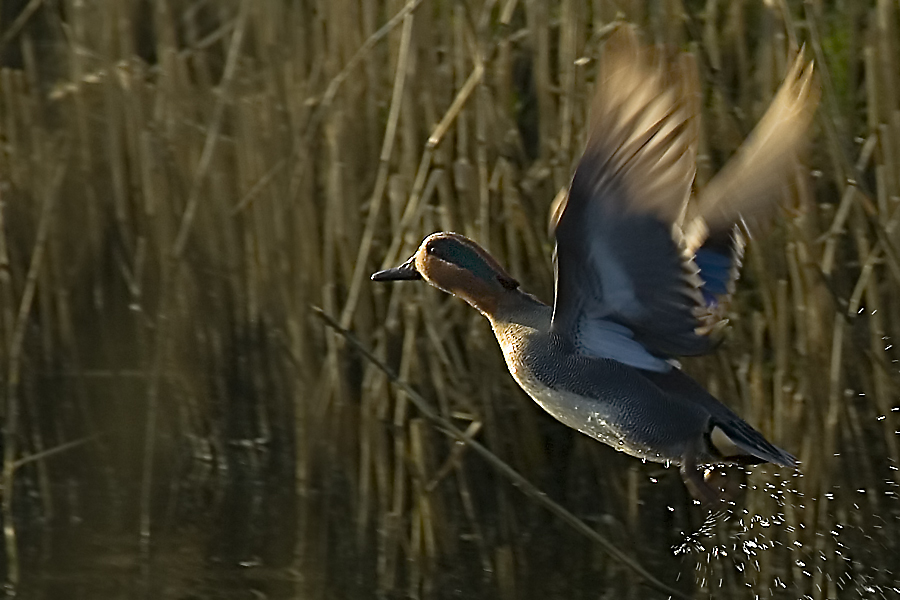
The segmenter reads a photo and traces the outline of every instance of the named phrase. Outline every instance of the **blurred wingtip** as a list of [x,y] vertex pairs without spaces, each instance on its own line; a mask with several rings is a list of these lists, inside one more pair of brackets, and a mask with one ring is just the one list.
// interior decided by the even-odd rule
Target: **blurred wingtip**
[[551,204],[550,209],[548,228],[548,237],[551,238],[554,236],[558,222],[565,208],[568,197],[568,187],[561,187]]
[[601,53],[595,92],[591,108],[587,148],[578,169],[582,176],[592,178],[598,184],[615,177],[622,186],[629,205],[620,208],[655,214],[668,221],[678,222],[682,219],[696,168],[696,154],[699,141],[699,87],[696,66],[689,60],[675,60],[665,48],[641,44],[635,26],[623,23],[610,34]]
[[780,190],[785,184],[805,143],[821,94],[819,82],[815,73],[814,62],[806,59],[802,50],[797,55],[770,105],[757,125],[731,160],[700,194],[689,218],[702,218],[712,230],[729,227],[743,217],[752,224],[770,214],[782,194]]

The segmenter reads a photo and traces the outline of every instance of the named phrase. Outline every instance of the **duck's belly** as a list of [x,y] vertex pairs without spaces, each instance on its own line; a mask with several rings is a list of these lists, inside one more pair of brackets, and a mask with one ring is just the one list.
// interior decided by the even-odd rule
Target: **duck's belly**
[[577,394],[552,388],[531,377],[523,377],[520,368],[518,373],[512,373],[518,384],[543,409],[562,423],[631,456],[655,462],[680,464],[683,451],[680,445],[669,440],[655,439],[653,422],[638,423],[623,399],[612,396],[608,398],[586,398]]
[[501,342],[509,371],[522,389],[547,412],[562,423],[631,456],[655,462],[681,464],[689,441],[701,436],[705,418],[688,405],[669,398],[639,374],[637,370],[608,359],[590,359],[553,350],[552,345],[540,344],[537,351],[527,345],[537,342],[533,339],[522,345],[506,346]]
[[547,412],[562,423],[629,455],[654,462],[680,464],[690,442],[702,437],[707,419],[696,406],[669,396],[642,376],[638,370],[609,359],[593,359],[572,353],[556,337],[549,333],[550,310],[547,306],[540,319],[499,322],[492,322],[509,371],[522,389]]

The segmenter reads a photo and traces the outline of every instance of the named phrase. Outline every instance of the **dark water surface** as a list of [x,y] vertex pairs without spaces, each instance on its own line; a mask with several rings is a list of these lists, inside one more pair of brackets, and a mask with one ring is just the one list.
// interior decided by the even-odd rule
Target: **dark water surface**
[[237,472],[201,474],[195,472],[177,482],[160,480],[153,492],[153,518],[148,540],[140,536],[140,486],[117,486],[113,493],[100,482],[67,481],[69,489],[53,495],[71,500],[68,506],[59,506],[61,514],[46,522],[22,519],[18,530],[22,552],[22,581],[18,597],[39,600],[89,600],[121,598],[197,599],[292,598],[321,597],[303,571],[305,563],[295,509],[297,504],[290,474],[273,469],[258,479]]
[[[142,502],[144,412],[140,402],[124,407],[108,399],[142,398],[142,388],[96,386],[93,397],[104,408],[99,426],[110,433],[96,440],[21,469],[14,506],[21,559],[21,582],[15,594],[29,600],[198,599],[429,598],[665,598],[586,539],[502,479],[496,479],[480,457],[465,456],[480,506],[497,507],[479,513],[481,541],[476,540],[467,517],[451,509],[445,515],[456,532],[454,558],[416,565],[397,555],[394,579],[378,577],[385,526],[372,506],[360,508],[352,472],[326,451],[309,476],[316,486],[300,487],[291,445],[233,438],[215,457],[202,455],[190,437],[176,432],[166,411],[160,419],[149,502]],[[746,485],[763,487],[766,501],[751,514],[740,510],[730,518],[706,518],[704,509],[688,504],[677,470],[640,463],[584,438],[572,437],[569,448],[558,447],[565,469],[551,470],[535,484],[667,584],[700,598],[900,598],[900,501],[890,459],[868,465],[878,486],[852,488],[823,482],[823,498],[809,499],[798,492],[804,473],[762,466],[751,469]],[[628,495],[605,479],[588,485],[575,471],[589,461],[583,451],[596,451],[607,473],[624,466],[642,492],[637,506],[628,506]],[[634,518],[627,523],[601,508],[603,502],[620,502]],[[408,533],[415,516],[411,512],[394,518],[407,545],[415,537]],[[143,505],[148,506],[150,536],[141,537]],[[43,465],[48,488],[41,488],[37,464]]]
[[[161,478],[153,491],[151,535],[147,541],[140,537],[140,486],[117,485],[113,490],[92,476],[89,484],[70,477],[54,491],[54,497],[68,499],[55,507],[56,515],[48,521],[24,516],[17,525],[22,555],[22,582],[17,597],[38,600],[162,599],[254,599],[375,598],[375,553],[357,540],[349,506],[341,506],[339,489],[325,502],[321,490],[300,497],[292,484],[294,474],[264,453],[234,461],[238,466],[220,473],[194,463],[177,477]],[[701,508],[695,507],[697,520],[690,529],[666,533],[683,542],[670,544],[671,554],[655,564],[644,555],[645,565],[668,580],[674,563],[681,572],[674,580],[694,578],[694,585],[707,590],[696,597],[795,597],[779,578],[762,582],[752,573],[775,553],[795,556],[794,566],[808,579],[816,577],[809,550],[799,541],[792,547],[769,543],[769,539],[788,526],[782,516],[703,520]],[[824,589],[821,598],[900,598],[895,571],[870,568],[896,547],[872,518],[890,528],[897,524],[897,501],[886,515],[847,515],[847,523],[818,535],[839,551],[818,558],[818,566],[835,561],[843,565],[841,580],[830,587],[839,593],[834,597]],[[572,571],[590,572],[589,562],[608,559],[576,543],[549,520],[538,516],[545,526],[534,527],[525,555],[533,568],[519,578],[518,591],[506,590],[505,597],[555,598],[605,597],[588,576],[570,576]],[[465,565],[445,565],[434,581],[443,588],[431,590],[436,597],[487,598],[496,593],[499,573],[481,573]],[[784,498],[792,509],[804,510],[803,500],[792,495],[790,476],[772,493]],[[733,582],[714,580],[723,573],[744,578],[747,596],[734,596]],[[636,584],[632,598],[665,597]],[[261,476],[252,476],[252,465],[264,464]],[[394,591],[381,597],[411,597],[408,593]],[[36,507],[25,515],[40,514]]]

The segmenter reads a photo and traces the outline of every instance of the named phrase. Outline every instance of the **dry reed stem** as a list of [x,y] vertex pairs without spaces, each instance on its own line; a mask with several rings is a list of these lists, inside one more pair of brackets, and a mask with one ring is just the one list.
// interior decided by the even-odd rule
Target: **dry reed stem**
[[[0,415],[4,424],[4,446],[2,480],[0,512],[4,525],[3,531],[5,556],[7,557],[7,569],[6,580],[13,584],[17,583],[19,578],[18,552],[16,531],[13,525],[13,510],[12,497],[17,446],[11,436],[17,434],[18,411],[17,390],[10,389],[9,383],[6,387],[3,401],[0,407]],[[13,313],[14,295],[10,273],[10,266],[6,233],[6,205],[0,189],[0,284],[3,296],[3,353],[7,364],[12,364],[14,332],[16,321]]]
[[404,18],[401,33],[400,48],[396,64],[394,83],[381,151],[374,189],[371,198],[366,222],[354,265],[354,269],[350,279],[350,287],[340,321],[344,327],[348,327],[356,307],[363,282],[368,281],[367,272],[372,245],[384,195],[399,119],[405,82],[409,69],[409,51],[413,21],[413,13],[409,12]]
[[218,137],[222,124],[226,103],[230,96],[230,87],[236,71],[237,62],[245,30],[250,3],[243,0],[239,5],[238,19],[229,44],[224,72],[219,85],[217,100],[214,106],[201,154],[194,172],[185,207],[172,250],[173,257],[177,260],[183,252],[194,220],[200,199],[199,194],[201,183],[208,171],[218,144]]
[[[23,361],[24,340],[37,287],[38,278],[44,266],[48,235],[51,227],[60,186],[67,166],[67,162],[60,162],[49,180],[38,182],[36,189],[40,191],[41,209],[34,245],[25,278],[17,313],[8,330],[7,363],[4,418],[4,442],[2,488],[2,511],[8,568],[7,579],[14,587],[18,582],[20,574],[19,557],[13,520],[12,503],[12,494],[14,487],[14,477],[18,453],[19,423],[22,410],[20,399],[21,366]],[[35,145],[49,162],[52,154],[50,141],[33,139]],[[8,273],[7,242],[2,241],[0,253],[0,265],[7,266],[4,272]],[[32,134],[37,136],[37,130],[32,130]],[[63,149],[61,153],[64,157],[67,151]]]
[[408,229],[418,216],[424,190],[434,154],[434,149],[452,124],[475,89],[483,74],[483,68],[477,63],[471,74],[457,95],[455,99],[430,136],[421,157],[413,186],[399,222],[394,229],[394,237],[382,263],[381,268],[388,268],[399,261],[400,251],[404,246],[410,245],[407,235]]

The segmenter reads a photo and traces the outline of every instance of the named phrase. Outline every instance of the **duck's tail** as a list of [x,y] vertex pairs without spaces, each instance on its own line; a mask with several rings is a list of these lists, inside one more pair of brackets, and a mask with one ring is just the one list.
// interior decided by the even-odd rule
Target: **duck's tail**
[[774,445],[767,440],[757,431],[742,420],[737,419],[726,423],[717,423],[713,422],[707,435],[707,442],[714,455],[718,454],[724,459],[741,464],[757,464],[768,462],[790,468],[797,468],[798,460],[792,455]]

